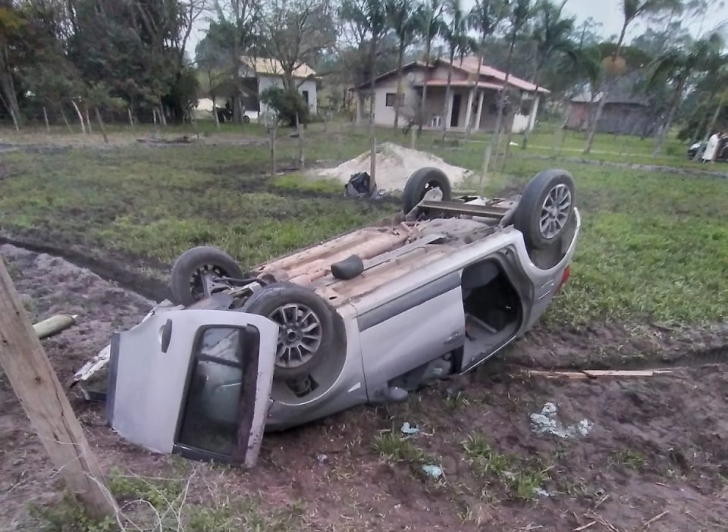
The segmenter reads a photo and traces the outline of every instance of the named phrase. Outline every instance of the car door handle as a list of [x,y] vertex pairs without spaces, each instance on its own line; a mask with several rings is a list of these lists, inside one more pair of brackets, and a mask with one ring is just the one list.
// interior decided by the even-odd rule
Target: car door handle
[[454,333],[444,341],[445,345],[451,344],[452,343],[458,340],[463,335],[461,331],[459,331]]

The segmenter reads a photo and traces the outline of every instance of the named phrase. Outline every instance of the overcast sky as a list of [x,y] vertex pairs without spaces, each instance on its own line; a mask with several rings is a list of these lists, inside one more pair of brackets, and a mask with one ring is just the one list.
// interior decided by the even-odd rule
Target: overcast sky
[[[603,25],[602,32],[605,37],[619,33],[623,22],[621,6],[621,0],[567,0],[564,12],[576,17],[577,25],[590,17]],[[707,13],[704,21],[700,19],[692,21],[689,28],[695,36],[701,29],[701,21],[703,26],[702,31],[704,32],[716,27],[719,23],[728,21],[728,7],[725,2],[716,2],[717,6],[712,12]],[[642,29],[641,24],[635,23],[628,30],[628,39],[641,33]]]
[[[568,0],[564,9],[565,14],[575,16],[578,26],[591,17],[597,22],[602,24],[601,34],[606,38],[619,33],[623,20],[621,6],[621,0]],[[717,7],[711,12],[706,14],[705,18],[698,17],[689,24],[689,28],[695,37],[702,31],[704,33],[716,27],[721,23],[728,24],[728,1],[715,0]],[[193,58],[196,44],[203,38],[208,23],[199,21],[187,47],[188,52]],[[627,37],[628,42],[632,37],[640,34],[645,27],[638,22],[634,22],[628,30]],[[464,0],[463,4],[468,10],[474,5],[474,0]]]

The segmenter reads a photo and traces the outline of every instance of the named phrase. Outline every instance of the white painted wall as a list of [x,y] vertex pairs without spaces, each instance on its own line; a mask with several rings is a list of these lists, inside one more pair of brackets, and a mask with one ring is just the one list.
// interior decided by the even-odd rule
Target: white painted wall
[[[309,111],[313,114],[317,114],[317,99],[316,84],[315,80],[306,80],[298,86],[298,92],[303,95],[303,91],[308,91],[308,99]],[[283,88],[283,83],[282,78],[275,76],[259,76],[258,90],[260,94],[268,88],[271,87],[278,87]],[[260,110],[261,114],[267,112],[267,106],[262,102],[260,102]]]
[[[375,125],[391,126],[394,124],[395,112],[395,106],[386,106],[386,95],[389,93],[396,94],[397,90],[397,76],[384,80],[377,85],[375,91]],[[405,74],[402,84],[402,93],[404,97],[403,105],[400,109],[400,116],[399,125],[403,126],[409,116],[415,116],[419,105],[419,98],[417,92]],[[363,115],[368,111],[368,103]]]

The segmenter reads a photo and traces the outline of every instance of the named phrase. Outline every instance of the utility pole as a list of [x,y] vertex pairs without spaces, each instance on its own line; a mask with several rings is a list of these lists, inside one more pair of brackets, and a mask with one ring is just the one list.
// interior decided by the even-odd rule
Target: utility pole
[[69,490],[91,516],[100,518],[118,515],[118,506],[106,487],[102,473],[67,397],[47,357],[5,266],[0,257],[0,364],[34,429],[49,456],[54,467],[65,481]]

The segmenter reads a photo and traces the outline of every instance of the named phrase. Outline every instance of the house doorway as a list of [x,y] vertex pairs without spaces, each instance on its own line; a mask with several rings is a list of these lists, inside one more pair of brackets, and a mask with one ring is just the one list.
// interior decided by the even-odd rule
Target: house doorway
[[459,119],[461,103],[461,94],[454,94],[453,97],[451,118],[450,127],[454,128],[458,127],[459,123]]

